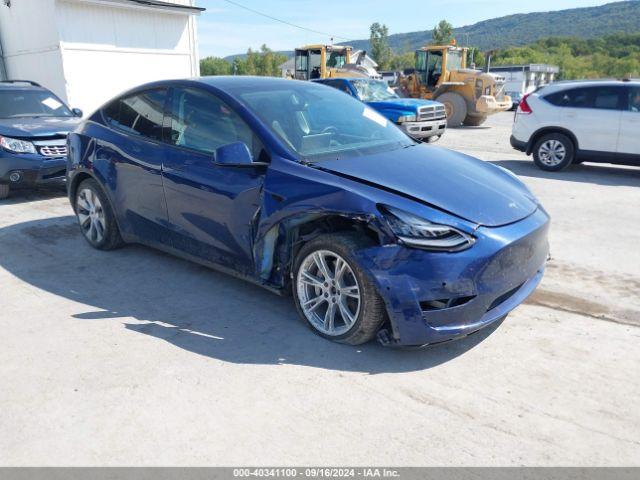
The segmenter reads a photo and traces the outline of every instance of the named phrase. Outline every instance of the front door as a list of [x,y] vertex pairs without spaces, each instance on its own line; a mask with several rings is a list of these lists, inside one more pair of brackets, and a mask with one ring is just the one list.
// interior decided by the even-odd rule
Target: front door
[[174,246],[180,250],[247,275],[254,274],[252,247],[255,236],[253,223],[260,208],[262,187],[266,168],[258,166],[252,167],[219,166],[214,163],[214,152],[220,146],[237,142],[245,142],[255,157],[264,160],[263,147],[248,125],[228,106],[216,96],[203,90],[192,88],[174,88],[171,95],[168,135],[171,146],[165,157],[163,169],[164,185],[170,225],[174,232]]

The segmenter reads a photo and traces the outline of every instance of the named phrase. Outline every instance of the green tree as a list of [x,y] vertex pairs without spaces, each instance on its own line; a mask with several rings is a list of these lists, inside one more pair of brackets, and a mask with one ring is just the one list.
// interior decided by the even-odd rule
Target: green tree
[[406,53],[392,56],[392,57],[389,63],[390,69],[395,71],[407,69],[415,67],[415,52],[408,52]]
[[246,56],[244,60],[244,70],[243,75],[250,75],[254,76],[259,74],[259,65],[260,59],[258,53],[249,48],[247,51]]
[[263,44],[260,51],[258,65],[259,63],[258,75],[265,76],[281,76],[280,65],[287,61],[287,57],[272,50]]
[[453,38],[453,28],[452,24],[447,21],[443,19],[433,28],[432,34],[433,44],[438,45],[445,45],[450,43]]
[[[263,44],[258,52],[250,48],[244,57],[238,56],[234,58],[232,62],[227,62],[228,66],[228,74],[239,75],[270,76],[281,76],[280,64],[286,62],[287,57],[272,50]],[[204,72],[203,67],[203,62],[201,62],[201,72]],[[209,62],[207,62],[207,68],[209,68]]]
[[389,67],[392,56],[392,51],[389,45],[388,38],[388,27],[383,24],[376,23],[371,24],[370,31],[370,41],[373,59],[378,63],[379,69],[384,70],[388,69]]
[[627,76],[637,77],[640,73],[640,33],[631,34],[616,34],[587,40],[567,37],[550,37],[526,46],[505,49],[497,53],[493,60],[493,65],[508,64],[547,63],[560,66],[559,79],[575,79],[608,77],[619,78]]
[[222,58],[216,57],[207,57],[200,60],[200,71],[202,76],[217,75],[229,75],[231,71],[232,64],[226,60]]
[[477,47],[469,47],[467,54],[467,65],[470,69],[473,63],[477,69],[482,69],[485,65],[485,57],[484,53],[480,51]]

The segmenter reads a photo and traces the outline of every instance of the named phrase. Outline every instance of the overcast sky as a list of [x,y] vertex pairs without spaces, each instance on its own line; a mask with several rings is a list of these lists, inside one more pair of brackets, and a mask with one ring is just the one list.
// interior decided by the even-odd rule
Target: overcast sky
[[[370,23],[377,22],[386,24],[392,34],[431,29],[443,17],[457,27],[471,24],[484,20],[516,13],[524,13],[601,5],[611,2],[591,0],[343,0],[232,0],[237,3],[292,23],[333,35],[336,43],[348,39],[368,39]],[[201,57],[212,55],[223,56],[245,52],[249,47],[258,48],[264,43],[274,50],[292,50],[297,46],[313,43],[329,43],[330,36],[303,31],[261,16],[221,0],[196,0],[197,5],[207,9],[198,19],[199,52]]]

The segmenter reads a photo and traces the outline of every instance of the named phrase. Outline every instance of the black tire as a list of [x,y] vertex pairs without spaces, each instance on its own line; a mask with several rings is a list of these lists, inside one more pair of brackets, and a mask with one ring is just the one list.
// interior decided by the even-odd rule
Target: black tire
[[[361,235],[353,233],[338,233],[322,235],[306,243],[299,251],[294,262],[292,289],[295,306],[300,316],[312,331],[324,338],[341,343],[356,345],[366,343],[374,338],[386,319],[386,312],[384,302],[367,276],[354,259],[351,252],[364,248],[372,244],[371,240]],[[299,269],[306,258],[315,251],[328,251],[339,254],[347,263],[356,277],[361,294],[361,305],[356,320],[350,329],[341,335],[328,335],[318,330],[307,318],[301,306],[301,302],[298,294],[297,281]]]
[[447,109],[448,114],[447,117],[447,127],[456,127],[460,126],[466,117],[468,112],[467,105],[463,97],[457,93],[447,92],[437,97],[436,100],[444,104]]
[[8,184],[0,184],[0,199],[4,199],[8,197],[9,195],[10,188]]
[[[76,191],[74,207],[80,228],[83,236],[92,247],[101,250],[112,250],[120,247],[124,244],[115,217],[112,207],[106,195],[99,184],[93,179],[86,179],[80,183]],[[80,223],[78,212],[83,208],[78,204],[80,195],[85,190],[91,190],[98,198],[102,207],[101,209],[104,214],[104,221],[105,225],[102,237],[99,241],[94,240],[90,238],[85,234],[85,230]]]
[[468,115],[462,123],[466,126],[479,126],[481,125],[486,121],[487,117],[485,116],[472,116]]
[[[534,163],[541,169],[547,171],[560,171],[572,164],[575,156],[575,148],[571,139],[565,135],[560,133],[550,133],[542,136],[536,141],[533,150],[533,155]],[[564,157],[558,163],[545,159],[545,154],[541,151],[548,142],[558,142],[564,150]]]

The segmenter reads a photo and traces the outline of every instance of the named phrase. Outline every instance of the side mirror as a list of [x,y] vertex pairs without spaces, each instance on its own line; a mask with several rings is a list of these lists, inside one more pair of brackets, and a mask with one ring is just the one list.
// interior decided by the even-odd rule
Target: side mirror
[[225,166],[236,166],[240,167],[245,166],[268,165],[267,163],[261,162],[254,162],[252,155],[247,145],[242,142],[236,142],[230,144],[224,145],[216,149],[215,153],[214,162],[216,165]]
[[83,112],[82,110],[77,108],[73,108],[72,111],[73,114],[77,117],[81,117],[83,116]]

